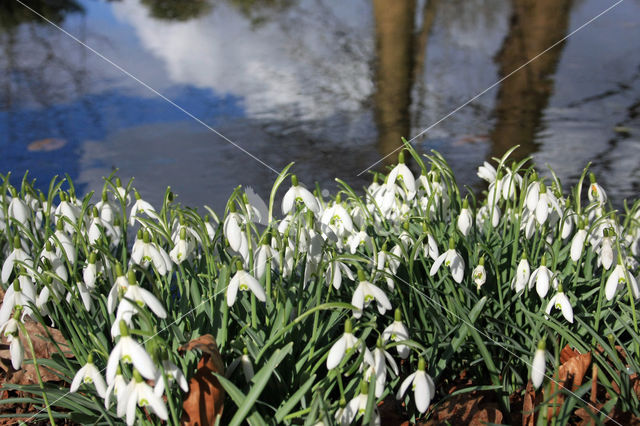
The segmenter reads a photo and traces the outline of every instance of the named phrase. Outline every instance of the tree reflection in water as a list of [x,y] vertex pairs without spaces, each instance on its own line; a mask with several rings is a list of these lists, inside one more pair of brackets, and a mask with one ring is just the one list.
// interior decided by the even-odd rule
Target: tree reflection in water
[[[83,12],[84,8],[76,1],[72,0],[29,0],[26,4],[35,11],[49,20],[56,23],[61,23],[67,14],[74,13]],[[7,31],[15,28],[24,23],[43,20],[38,15],[21,4],[12,0],[4,1],[0,9],[0,29]]]

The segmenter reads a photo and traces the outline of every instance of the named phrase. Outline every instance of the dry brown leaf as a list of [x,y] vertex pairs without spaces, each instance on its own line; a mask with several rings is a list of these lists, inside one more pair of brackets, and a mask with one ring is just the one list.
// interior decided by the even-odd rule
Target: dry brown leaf
[[217,417],[222,415],[224,405],[225,391],[213,373],[224,374],[224,366],[214,337],[208,334],[191,341],[180,348],[181,351],[198,349],[202,352],[202,357],[199,361],[196,373],[189,382],[189,391],[183,403],[183,415],[181,421],[182,425],[202,426],[207,425],[214,425]]
[[[74,357],[70,351],[66,341],[59,330],[46,326],[27,318],[24,323],[25,327],[33,345],[36,359],[46,359],[50,358],[52,354],[59,352],[59,350],[49,337],[48,332],[58,345],[66,357]],[[6,338],[3,336],[0,340],[0,367],[5,370],[7,383],[20,384],[34,384],[38,383],[35,365],[23,363],[22,369],[15,371],[11,365],[9,347],[6,343]],[[39,365],[40,374],[44,382],[55,381],[60,381],[59,376],[50,368]],[[20,339],[25,351],[25,360],[33,358],[27,337],[20,331]]]
[[523,404],[522,415],[522,426],[535,426],[535,407],[537,404],[536,398],[536,394],[535,390],[531,381],[529,380],[526,387]]
[[563,388],[575,391],[580,387],[587,371],[591,363],[591,353],[589,352],[582,354],[566,345],[562,350],[560,356],[561,364],[550,385],[550,394],[555,396],[549,401],[549,406],[546,417],[550,418],[558,414],[564,402],[564,395],[558,391]]

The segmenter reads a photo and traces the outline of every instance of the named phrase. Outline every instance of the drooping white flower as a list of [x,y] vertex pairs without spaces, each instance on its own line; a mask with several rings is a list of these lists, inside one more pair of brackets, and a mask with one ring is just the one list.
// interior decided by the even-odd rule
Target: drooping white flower
[[605,229],[603,238],[601,239],[599,253],[599,259],[603,267],[607,270],[612,266],[615,255],[614,254],[613,244],[612,239],[612,231],[608,229]]
[[56,252],[59,257],[66,257],[70,264],[74,264],[77,258],[77,254],[75,246],[68,234],[59,227],[49,239],[52,245],[56,246]]
[[22,243],[19,237],[17,235],[14,239],[13,249],[4,261],[0,278],[2,283],[7,283],[11,275],[15,268],[22,266],[21,262],[25,264],[28,269],[33,267],[33,260],[22,247]]
[[554,289],[558,287],[557,280],[554,275],[552,271],[546,266],[546,256],[543,256],[541,260],[540,266],[532,272],[529,281],[529,289],[533,288],[534,284],[537,292],[540,298],[544,298],[549,290],[549,286],[553,285]]
[[141,378],[141,373],[134,369],[133,377],[125,389],[118,398],[118,406],[117,411],[120,417],[126,413],[126,422],[128,426],[132,426],[136,419],[135,414],[136,406],[149,409],[157,415],[161,420],[168,420],[168,413],[162,398],[154,394],[153,389]]
[[262,302],[266,302],[266,293],[260,284],[257,279],[243,269],[241,264],[238,264],[238,270],[227,286],[227,304],[230,308],[235,302],[238,290],[243,291],[251,290],[258,300]]
[[14,308],[18,306],[22,307],[24,314],[28,316],[31,312],[31,308],[29,307],[29,303],[35,304],[36,298],[36,290],[30,278],[26,276],[22,275],[20,277],[15,279],[12,285],[8,287],[3,300],[2,305],[0,308],[0,325],[5,324],[10,318]]
[[411,384],[414,395],[414,401],[419,412],[422,413],[426,412],[435,393],[435,385],[431,377],[425,371],[426,364],[423,358],[420,357],[417,371],[409,375],[402,383],[396,395],[396,399],[400,400]]
[[[117,402],[120,395],[126,390],[127,384],[121,372],[120,367],[118,367],[116,373],[114,380],[109,384],[106,390],[104,400],[105,398],[105,408],[108,409],[110,408],[111,395],[115,396]],[[120,417],[124,416],[124,412],[118,414],[119,418]]]
[[481,287],[485,284],[487,276],[486,275],[486,270],[484,266],[484,257],[481,257],[478,264],[474,269],[472,273],[472,277],[477,287],[478,292]]
[[[393,358],[384,348],[382,342],[382,338],[379,338],[377,342],[376,347],[372,352],[372,357],[365,357],[363,365],[369,365],[365,370],[365,379],[369,382],[371,381],[371,377],[375,372],[375,391],[374,395],[378,398],[381,397],[384,392],[387,380],[387,363],[396,376],[399,374],[398,366]],[[371,364],[370,361],[374,361]]]
[[127,278],[124,274],[120,265],[116,264],[115,268],[115,272],[116,278],[114,283],[111,288],[107,298],[107,309],[110,313],[114,312],[117,303],[120,295],[123,295],[126,290],[129,286],[129,282]]
[[241,366],[246,383],[250,383],[254,376],[254,370],[253,365],[249,356],[247,348],[245,347],[242,355],[234,359],[225,372],[225,377],[229,378],[233,373],[238,366]]
[[592,173],[590,173],[590,184],[589,189],[587,193],[588,198],[590,202],[596,202],[601,205],[605,204],[607,200],[607,196],[605,191],[596,181],[595,175]]
[[[359,394],[355,397],[344,407],[343,407],[336,412],[336,419],[340,424],[342,426],[351,425],[358,414],[365,414],[368,398],[368,383],[363,380]],[[374,403],[372,422],[365,422],[368,424],[372,424],[376,426],[381,424],[380,416],[376,405]]]
[[[260,245],[256,250],[254,254],[254,272],[257,279],[260,280],[265,274],[267,270],[267,261],[276,262],[279,260],[279,255],[277,250],[275,249],[268,242]],[[268,241],[270,241],[272,237],[268,236]]]
[[548,316],[553,308],[560,309],[564,317],[568,322],[573,323],[574,316],[573,315],[573,310],[570,302],[568,298],[562,290],[562,286],[558,286],[558,290],[556,294],[550,299],[545,310],[545,312]]
[[179,235],[179,238],[177,242],[175,242],[174,248],[169,252],[169,256],[175,264],[180,264],[189,258],[191,254],[195,247],[191,239],[187,240],[186,235],[187,232],[185,228],[181,228]]
[[362,246],[366,247],[371,251],[373,251],[372,238],[364,231],[360,231],[352,234],[347,238],[347,244],[349,247],[351,254],[355,254],[358,248]]
[[143,214],[151,218],[156,218],[157,216],[156,210],[154,208],[151,204],[141,198],[141,197],[137,190],[134,190],[134,194],[136,200],[132,207],[130,211],[129,218],[129,223],[132,227],[140,215]]
[[116,315],[116,319],[112,328],[112,336],[116,337],[120,328],[118,324],[120,320],[124,320],[130,326],[132,316],[136,314],[140,308],[147,307],[159,318],[166,318],[167,313],[161,302],[157,299],[155,295],[142,287],[137,283],[134,271],[130,270],[128,274],[128,285],[125,290],[123,297],[118,306]]
[[340,204],[340,200],[338,197],[335,202],[322,213],[320,220],[323,232],[326,234],[331,233],[335,234],[339,239],[346,237],[353,232],[353,222],[351,216],[344,207]]
[[457,220],[457,226],[461,233],[466,237],[468,234],[471,228],[473,220],[472,217],[471,212],[468,205],[468,201],[466,198],[463,202],[463,205]]
[[325,285],[332,285],[336,290],[340,289],[343,277],[343,273],[349,279],[353,281],[355,278],[352,272],[348,266],[344,263],[334,258],[327,264],[327,268],[325,274]]
[[573,261],[576,262],[580,259],[588,233],[584,228],[580,228],[576,233],[572,239],[571,243],[570,252],[570,256]]
[[73,393],[77,391],[81,384],[93,384],[100,397],[105,399],[106,395],[107,386],[100,372],[93,363],[93,354],[91,353],[88,358],[86,364],[78,370],[71,384],[69,392]]
[[489,163],[485,161],[482,166],[478,166],[477,176],[489,183],[493,183],[496,179],[497,173],[495,168]]
[[529,263],[525,254],[523,253],[522,257],[518,265],[516,270],[516,274],[511,283],[511,288],[518,292],[522,292],[525,288],[530,279],[530,268]]
[[414,175],[404,163],[404,152],[400,152],[398,160],[398,164],[392,169],[387,178],[387,184],[394,184],[400,186],[404,186],[404,190],[406,191],[406,198],[410,200],[415,196],[416,190],[416,184]]
[[543,338],[538,344],[531,366],[531,380],[536,390],[541,386],[545,376],[545,350],[546,344]]
[[[76,224],[82,210],[76,205],[67,199],[66,194],[61,192],[60,197],[61,203],[56,207],[54,215],[56,228],[63,227],[66,232],[72,235],[75,233],[75,228],[72,224]],[[63,219],[66,218],[70,223]]]
[[539,204],[540,188],[541,182],[537,180],[537,175],[533,174],[532,180],[527,189],[525,199],[525,205],[530,212],[535,212],[538,202]]
[[223,224],[223,231],[224,235],[227,239],[232,250],[240,252],[241,248],[246,242],[247,237],[242,230],[244,220],[243,216],[235,211],[235,204],[230,204],[230,211]]
[[296,202],[300,201],[310,210],[315,214],[320,213],[320,206],[316,198],[309,190],[298,184],[298,180],[296,175],[291,176],[292,185],[285,194],[282,201],[282,211],[284,215],[291,213],[295,210]]
[[[397,342],[409,340],[409,333],[407,327],[403,324],[401,312],[399,308],[396,308],[394,315],[394,321],[388,326],[384,330],[382,334],[382,338],[385,342],[390,339]],[[410,351],[409,347],[403,344],[396,345],[397,354],[403,359],[406,359],[409,355]]]
[[21,367],[24,360],[24,348],[19,337],[19,320],[16,318],[20,316],[20,309],[18,309],[12,318],[0,325],[0,334],[3,334],[7,339],[10,344],[10,353],[12,365],[15,370],[19,370]]
[[[189,392],[189,386],[186,378],[183,373],[174,363],[167,359],[162,360],[162,367],[169,383],[176,382],[181,389],[185,392]],[[154,394],[160,398],[164,392],[165,386],[162,371],[159,368],[155,379]]]
[[134,243],[131,254],[131,262],[145,268],[146,268],[152,263],[158,274],[163,275],[172,270],[173,266],[171,259],[162,247],[150,241],[150,237],[149,232],[140,230],[138,237]]
[[429,273],[431,277],[436,274],[442,264],[450,268],[454,280],[459,283],[463,280],[465,263],[462,257],[454,248],[454,243],[452,239],[449,242],[449,249],[437,258],[431,268]]
[[392,309],[390,301],[384,292],[380,288],[365,280],[364,274],[362,270],[358,270],[358,274],[359,284],[353,294],[351,304],[356,308],[353,313],[354,318],[360,318],[362,314],[362,310],[374,300],[377,302],[377,307],[380,314],[384,314],[388,310]]
[[9,217],[16,220],[23,225],[27,225],[30,219],[31,215],[31,210],[23,200],[15,193],[9,204],[7,211]]
[[335,368],[339,365],[347,352],[349,350],[355,347],[359,340],[352,334],[352,324],[350,319],[345,320],[344,334],[331,346],[326,362],[326,366],[328,370]]
[[429,257],[435,261],[440,255],[438,247],[436,241],[430,233],[427,233],[426,238],[426,244],[424,244],[424,254],[423,252],[424,258]]
[[476,215],[476,225],[478,229],[484,229],[484,224],[490,219],[490,223],[493,228],[497,227],[500,221],[501,211],[497,204],[486,204],[479,208]]
[[630,271],[620,262],[618,263],[609,276],[605,285],[605,295],[608,300],[612,300],[618,290],[624,289],[627,283],[627,278],[634,297],[636,299],[640,298],[640,290],[636,279]]
[[120,360],[126,363],[132,363],[135,368],[146,378],[152,380],[156,377],[156,368],[150,356],[144,348],[129,335],[128,327],[124,321],[119,321],[120,332],[120,336],[119,340],[110,353],[107,365],[106,374],[107,383],[111,383],[114,379]]

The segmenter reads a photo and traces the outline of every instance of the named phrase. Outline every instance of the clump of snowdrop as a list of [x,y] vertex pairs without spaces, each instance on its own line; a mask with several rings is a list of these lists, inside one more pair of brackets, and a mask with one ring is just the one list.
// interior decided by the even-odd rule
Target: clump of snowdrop
[[[375,172],[371,184],[360,193],[338,179],[341,189],[334,197],[319,189],[309,190],[286,168],[277,178],[267,204],[248,188],[236,187],[222,216],[181,206],[170,189],[156,207],[145,201],[134,187],[110,176],[95,197],[77,198],[71,182],[55,180],[45,193],[25,181],[15,189],[6,177],[0,177],[0,283],[5,293],[0,310],[0,335],[9,347],[13,368],[25,368],[24,330],[34,321],[60,329],[75,360],[56,355],[45,363],[67,374],[69,406],[84,406],[86,422],[181,421],[184,400],[201,367],[217,363],[220,384],[229,395],[257,395],[249,414],[268,423],[327,423],[332,417],[341,425],[360,420],[380,422],[376,407],[389,394],[401,399],[411,421],[430,420],[438,386],[444,396],[463,371],[474,386],[501,384],[503,389],[524,389],[529,374],[536,389],[543,385],[546,353],[542,340],[529,371],[531,336],[554,332],[559,346],[568,341],[601,354],[608,381],[600,381],[610,395],[633,392],[626,382],[611,373],[621,362],[605,357],[622,347],[632,360],[640,355],[630,335],[637,335],[638,259],[640,248],[640,202],[613,212],[603,189],[592,176],[584,198],[581,185],[564,192],[558,178],[541,177],[525,160],[509,165],[509,155],[483,164],[477,173],[489,186],[482,194],[462,193],[443,157],[436,153],[422,157],[408,148],[386,174]],[[611,348],[595,349],[584,324],[599,334],[617,329]],[[237,413],[233,404],[227,404],[221,423],[229,422]],[[420,172],[417,178],[403,158],[408,151]],[[480,353],[475,363],[460,359],[460,354]],[[40,402],[54,418],[59,406]],[[201,343],[208,334],[216,343]],[[372,419],[362,419],[368,409]]]

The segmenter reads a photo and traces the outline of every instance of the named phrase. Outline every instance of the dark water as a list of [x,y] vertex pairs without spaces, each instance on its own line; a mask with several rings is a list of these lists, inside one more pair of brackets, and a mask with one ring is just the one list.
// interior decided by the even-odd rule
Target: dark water
[[[437,123],[413,143],[421,151],[438,150],[449,160],[461,184],[474,184],[476,166],[519,143],[519,157],[531,156],[541,169],[551,166],[563,181],[574,182],[588,161],[615,201],[638,197],[640,188],[640,0],[626,0],[513,74],[515,70],[616,3],[602,0],[443,0],[437,1],[343,0],[217,0],[21,0],[28,5],[276,170],[293,161],[302,180],[332,189],[337,175],[358,188],[369,180],[369,174],[358,174],[399,146],[401,136],[411,138]],[[102,178],[117,167],[122,178],[133,176],[143,196],[157,203],[169,184],[186,204],[220,207],[236,185],[247,185],[264,195],[275,178],[274,172],[232,145],[14,0],[0,3],[0,172],[20,176],[27,170],[45,186],[52,175],[68,173],[84,191],[101,189]],[[444,120],[438,121],[501,80],[505,79]],[[384,169],[384,160],[373,168]]]

